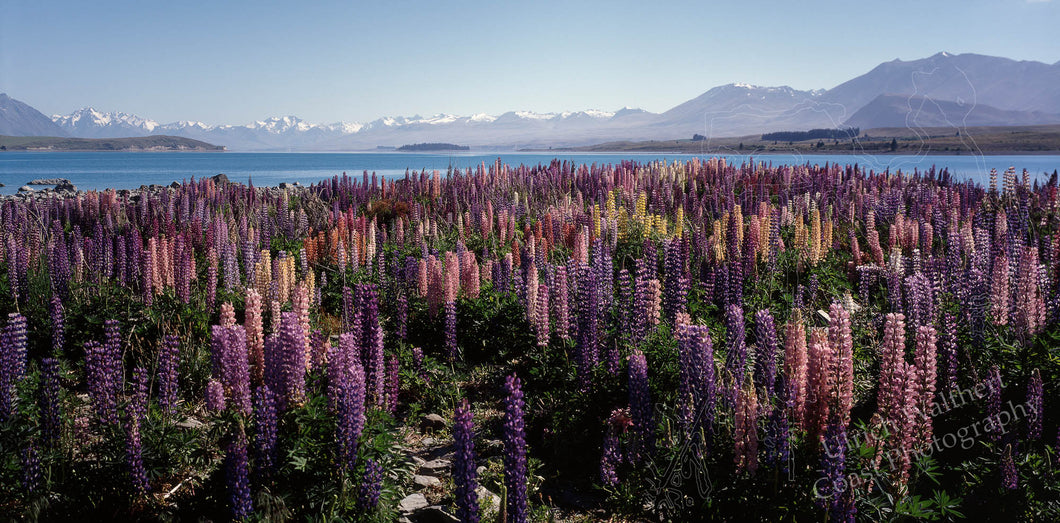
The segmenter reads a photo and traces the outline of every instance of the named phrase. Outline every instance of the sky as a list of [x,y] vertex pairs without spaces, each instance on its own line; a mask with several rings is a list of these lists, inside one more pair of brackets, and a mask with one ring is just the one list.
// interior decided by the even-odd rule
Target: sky
[[88,105],[104,111],[122,111],[164,122],[191,120],[215,124],[242,124],[271,116],[294,115],[314,123],[367,122],[383,116],[486,113],[494,115],[513,110],[544,112],[592,109],[615,110],[629,105],[660,113],[715,86],[735,82],[806,89],[829,88],[895,58],[914,60],[940,52],[984,54],[1051,63],[1060,61],[1060,42],[1054,31],[1060,20],[1060,0],[897,0],[869,3],[844,0],[643,2],[549,2],[461,1],[317,2],[221,1],[205,2],[0,0],[0,90],[49,114],[66,114]]

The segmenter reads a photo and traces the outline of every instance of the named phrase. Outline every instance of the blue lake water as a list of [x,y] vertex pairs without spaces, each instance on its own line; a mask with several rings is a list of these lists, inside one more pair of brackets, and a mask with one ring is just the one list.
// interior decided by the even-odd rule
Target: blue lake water
[[[38,178],[67,178],[81,189],[136,188],[144,184],[163,184],[224,173],[233,181],[246,182],[251,178],[256,186],[273,186],[283,182],[312,183],[345,172],[352,175],[368,171],[384,176],[403,176],[406,170],[438,170],[444,173],[449,166],[464,169],[499,160],[510,165],[528,165],[547,164],[554,158],[585,164],[614,164],[626,159],[646,162],[658,160],[683,161],[696,157],[709,158],[716,155],[616,153],[464,153],[442,154],[390,153],[245,153],[227,152],[205,153],[173,152],[1,152],[0,157],[0,194],[11,194],[28,181]],[[1001,172],[1010,166],[1030,171],[1034,177],[1041,177],[1060,168],[1060,155],[965,156],[899,155],[830,155],[764,154],[753,157],[755,163],[792,164],[856,163],[866,169],[911,172],[915,169],[948,168],[954,175],[986,183],[991,167]],[[752,157],[742,155],[722,155],[730,164],[748,162]]]

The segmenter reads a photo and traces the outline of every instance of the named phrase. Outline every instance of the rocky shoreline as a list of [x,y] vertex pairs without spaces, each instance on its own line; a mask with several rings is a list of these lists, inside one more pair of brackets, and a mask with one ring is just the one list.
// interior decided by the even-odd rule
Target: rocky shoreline
[[[0,201],[9,199],[28,200],[35,200],[56,197],[65,198],[78,196],[87,192],[80,189],[69,180],[64,178],[46,178],[32,180],[21,186],[15,194],[0,195]],[[153,184],[149,185],[142,185],[136,189],[116,189],[118,195],[135,197],[142,194],[158,194],[167,190],[174,190],[182,186],[181,182],[175,181],[168,185]],[[302,189],[307,188],[298,182],[289,183],[285,182],[275,187],[260,187],[264,190],[279,190]],[[210,177],[215,183],[222,184],[232,183],[224,173]],[[42,189],[36,189],[32,186],[48,186]]]

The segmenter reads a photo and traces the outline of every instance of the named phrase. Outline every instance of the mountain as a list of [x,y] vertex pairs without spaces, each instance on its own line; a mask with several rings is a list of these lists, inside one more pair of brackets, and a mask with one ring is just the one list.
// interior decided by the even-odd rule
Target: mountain
[[971,126],[1032,125],[1060,123],[1060,114],[1053,114],[1034,111],[1022,111],[1006,110],[980,104],[976,105],[933,99],[917,96],[895,95],[880,95],[860,109],[845,122],[846,126],[864,129],[887,127],[901,127],[916,128],[939,127],[962,128]]
[[838,112],[821,101],[824,90],[801,91],[787,86],[767,87],[738,83],[733,83],[714,88],[661,114],[654,127],[666,129],[671,138],[685,137],[693,133],[717,136],[732,136],[760,132],[764,129],[779,129],[823,127],[835,127]]
[[[271,117],[241,125],[210,125],[200,122],[185,121],[163,124],[150,119],[119,112],[105,113],[89,108],[52,118],[68,136],[80,137],[144,136],[150,134],[169,134],[224,145],[233,150],[374,150],[378,147],[417,143],[460,143],[477,148],[570,147],[616,141],[689,139],[694,133],[716,138],[821,128],[900,126],[908,124],[918,126],[1017,125],[1055,122],[1060,110],[1060,62],[1049,64],[973,54],[940,53],[913,61],[895,60],[878,65],[866,73],[828,89],[800,90],[787,86],[772,87],[733,83],[715,87],[660,114],[627,107],[615,111],[595,110],[549,113],[510,111],[502,114],[385,116],[366,123],[311,124],[294,116]],[[54,128],[24,131],[58,134]],[[6,132],[17,135],[24,132],[15,128]],[[33,111],[22,103],[22,112]]]
[[151,134],[161,126],[158,122],[122,112],[104,113],[90,107],[85,107],[65,116],[53,115],[52,120],[62,128],[71,136],[86,138],[108,138],[146,136]]
[[1018,61],[1006,58],[971,54],[956,55],[941,52],[930,57],[911,61],[894,60],[879,65],[867,73],[843,83],[827,91],[823,97],[825,101],[845,106],[851,115],[881,94],[907,95],[977,105],[981,104],[1005,110],[1060,113],[1060,62],[1050,65],[1034,61]]
[[0,92],[0,135],[27,136],[68,136],[65,132],[49,118],[32,107],[20,101],[11,98],[6,94]]

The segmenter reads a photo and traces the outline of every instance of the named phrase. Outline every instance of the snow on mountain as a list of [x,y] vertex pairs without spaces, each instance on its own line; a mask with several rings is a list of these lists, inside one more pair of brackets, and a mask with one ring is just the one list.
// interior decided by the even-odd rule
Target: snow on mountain
[[449,142],[481,147],[539,147],[581,145],[617,140],[657,140],[689,138],[695,133],[710,136],[737,136],[776,131],[840,127],[856,112],[876,99],[875,109],[861,112],[862,128],[877,120],[893,121],[895,103],[882,95],[916,96],[935,101],[984,106],[973,118],[984,122],[1039,121],[1043,115],[1060,115],[1060,62],[1053,65],[995,57],[941,52],[927,58],[910,61],[894,60],[828,90],[800,90],[787,86],[760,86],[747,83],[733,83],[717,86],[660,114],[628,107],[613,112],[596,109],[557,112],[511,111],[496,115],[481,113],[465,116],[443,113],[429,115],[385,116],[363,124],[346,122],[314,124],[293,116],[271,117],[241,125],[212,125],[188,120],[166,124],[122,112],[107,113],[88,108],[52,119],[64,133],[78,137],[140,136],[150,134],[171,134],[227,146],[231,150],[353,150],[427,142]]
[[53,115],[52,120],[72,136],[88,138],[105,138],[152,135],[160,126],[159,122],[123,112],[102,112],[90,107],[85,107],[65,116]]

